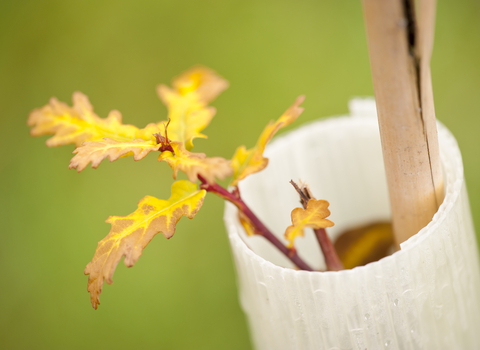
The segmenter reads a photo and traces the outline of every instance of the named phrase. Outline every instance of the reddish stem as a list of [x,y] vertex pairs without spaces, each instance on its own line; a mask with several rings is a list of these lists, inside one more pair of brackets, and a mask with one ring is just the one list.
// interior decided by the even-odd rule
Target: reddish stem
[[324,228],[318,229],[313,229],[322,251],[324,255],[325,262],[327,267],[327,270],[332,271],[336,271],[343,270],[344,268],[343,264],[338,256],[334,247]]
[[[332,271],[337,271],[345,269],[333,245],[324,228],[319,229],[314,229],[314,232],[321,249],[322,250],[327,268],[327,270]],[[308,202],[312,197],[311,193],[307,190],[303,191],[292,179],[290,182],[301,197],[301,203],[305,210],[307,208]]]
[[222,198],[231,202],[248,218],[255,228],[258,233],[269,241],[296,265],[300,270],[314,271],[297,253],[295,249],[290,249],[283,244],[258,218],[250,209],[241,198],[238,189],[232,193],[216,183],[210,184],[200,175],[197,176],[202,183],[200,187],[208,192],[211,192],[216,194]]

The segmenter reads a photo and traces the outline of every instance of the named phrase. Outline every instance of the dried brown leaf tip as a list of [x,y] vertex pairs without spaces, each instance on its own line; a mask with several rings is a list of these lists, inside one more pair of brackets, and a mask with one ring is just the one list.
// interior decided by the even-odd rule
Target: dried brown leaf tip
[[328,201],[311,199],[308,202],[306,209],[300,208],[295,208],[291,213],[292,225],[287,228],[284,235],[289,242],[289,248],[293,248],[295,238],[304,235],[304,229],[308,227],[315,229],[330,227],[334,225],[334,223],[326,218],[331,214],[328,208],[329,204]]

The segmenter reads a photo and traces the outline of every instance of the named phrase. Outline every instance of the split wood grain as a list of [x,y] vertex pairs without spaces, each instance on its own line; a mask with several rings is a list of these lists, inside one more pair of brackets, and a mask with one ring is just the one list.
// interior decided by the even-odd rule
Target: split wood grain
[[[404,0],[363,0],[363,6],[373,83],[377,108],[381,138],[392,212],[392,221],[395,240],[398,246],[429,223],[442,201],[444,196],[442,171],[439,153],[430,69],[430,60],[433,45],[436,0],[420,0],[415,7],[414,1]],[[415,10],[418,10],[418,21],[415,20]]]

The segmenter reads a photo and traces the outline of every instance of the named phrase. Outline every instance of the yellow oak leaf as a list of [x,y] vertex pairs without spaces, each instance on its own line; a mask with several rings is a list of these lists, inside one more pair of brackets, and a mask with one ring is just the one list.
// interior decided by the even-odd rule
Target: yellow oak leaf
[[232,174],[231,162],[230,161],[220,157],[213,157],[207,158],[204,153],[194,153],[187,151],[181,142],[171,141],[170,144],[174,152],[166,151],[161,153],[158,159],[160,161],[165,161],[169,164],[173,171],[173,176],[175,180],[179,170],[185,173],[190,181],[195,182],[197,178],[199,174],[210,183],[214,183],[216,178],[223,179]]
[[362,266],[372,262],[377,261],[390,254],[394,246],[394,242],[391,224],[387,222],[377,222],[357,227],[351,228],[341,233],[337,238],[334,244],[338,256],[347,270],[358,266]]
[[196,65],[180,74],[180,75],[172,79],[172,88],[181,95],[186,96],[203,104],[207,104],[211,102],[222,92],[229,86],[228,82],[213,70],[200,65]]
[[268,159],[263,156],[263,153],[267,144],[278,130],[290,124],[297,119],[304,109],[300,106],[304,100],[304,96],[299,96],[296,100],[293,105],[289,107],[277,121],[270,121],[269,123],[262,132],[255,146],[248,150],[243,146],[238,147],[232,159],[232,166],[234,170],[233,180],[230,186],[237,186],[239,181],[252,174],[263,170],[268,164]]
[[182,216],[192,219],[202,206],[206,191],[197,189],[196,185],[189,181],[184,180],[175,182],[172,186],[172,196],[167,200],[161,200],[148,195],[139,201],[137,210],[127,216],[122,217],[116,216],[109,217],[106,222],[112,224],[109,234],[99,242],[93,260],[87,264],[84,273],[89,276],[87,289],[90,293],[92,306],[96,309],[100,303],[98,298],[105,280],[108,284],[113,283],[112,279],[115,269],[121,258],[125,256],[124,262],[127,267],[132,267],[142,254],[143,250],[157,233],[161,232],[167,238],[171,238],[175,231],[175,226]]
[[244,228],[248,236],[252,236],[257,234],[257,229],[256,231],[255,227],[249,219],[243,212],[239,210],[238,213],[238,217],[241,224]]
[[136,139],[132,141],[117,141],[106,138],[101,141],[89,141],[85,142],[79,147],[75,149],[73,153],[76,154],[70,161],[69,169],[75,168],[79,172],[85,169],[90,162],[92,163],[92,168],[97,168],[101,162],[103,160],[108,157],[109,161],[112,162],[122,157],[133,155],[135,161],[143,159],[147,154],[160,148],[161,144],[157,144],[154,140],[147,141],[142,139]]
[[306,209],[300,208],[295,208],[291,213],[292,225],[287,228],[284,235],[289,242],[288,248],[292,248],[294,244],[294,240],[296,237],[304,235],[304,229],[308,227],[315,229],[330,227],[334,225],[334,223],[326,218],[331,214],[328,208],[329,204],[327,201],[323,200],[309,199]]
[[[206,106],[212,101],[224,90],[228,87],[228,82],[213,71],[205,67],[197,66],[184,72],[172,80],[172,89],[162,84],[157,87],[157,92],[160,98],[167,107],[169,112],[170,125],[168,131],[170,140],[182,142],[187,150],[193,149],[193,138],[206,138],[206,136],[200,133],[210,122],[216,112],[215,108]],[[160,123],[156,126],[161,126]]]
[[39,136],[51,134],[55,135],[46,141],[47,146],[51,147],[72,144],[79,146],[86,141],[99,141],[106,137],[118,141],[131,141],[137,139],[149,140],[154,139],[153,134],[160,131],[159,127],[153,123],[147,125],[144,129],[140,129],[132,125],[126,125],[122,124],[122,117],[119,111],[114,110],[110,112],[107,118],[101,118],[95,114],[92,106],[89,101],[87,96],[79,92],[75,92],[72,98],[73,102],[73,106],[71,107],[55,98],[51,98],[48,104],[41,108],[33,110],[30,114],[28,120],[28,126],[32,127],[30,132],[32,136]]

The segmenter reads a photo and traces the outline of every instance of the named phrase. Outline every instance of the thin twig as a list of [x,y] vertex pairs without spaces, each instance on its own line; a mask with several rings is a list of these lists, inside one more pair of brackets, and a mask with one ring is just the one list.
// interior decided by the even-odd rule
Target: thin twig
[[292,179],[290,182],[300,196],[301,198],[301,203],[304,208],[305,210],[307,205],[307,204],[311,197],[309,193],[305,193],[299,187]]
[[[321,249],[322,250],[327,268],[327,270],[332,271],[337,271],[345,269],[333,245],[324,228],[319,229],[314,229],[314,232]],[[311,193],[306,188],[302,190],[293,180],[289,181],[301,197],[301,203],[304,209],[307,209],[308,201],[313,198]]]
[[268,240],[301,270],[314,271],[297,253],[295,249],[290,249],[283,244],[258,218],[250,209],[241,198],[238,191],[230,192],[216,183],[209,183],[200,175],[197,176],[202,183],[200,187],[208,192],[214,193],[226,200],[234,204],[250,221],[255,228],[255,231]]
[[314,232],[317,239],[324,255],[325,261],[327,268],[327,270],[332,271],[339,271],[344,269],[343,264],[338,256],[334,246],[331,241],[324,228],[314,229]]

